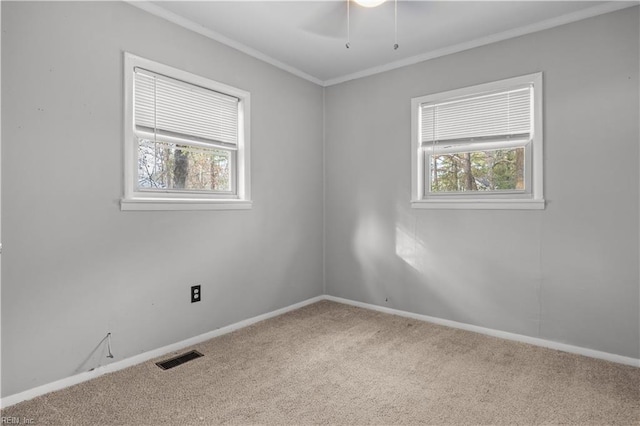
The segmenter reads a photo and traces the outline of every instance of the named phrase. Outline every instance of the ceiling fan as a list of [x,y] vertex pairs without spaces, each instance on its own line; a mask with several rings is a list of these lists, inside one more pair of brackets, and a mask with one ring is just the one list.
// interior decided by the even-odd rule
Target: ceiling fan
[[[393,13],[385,14],[385,20],[391,21],[388,25],[394,29],[394,40],[393,47],[396,51],[399,47],[397,37],[399,0],[343,0],[345,1],[331,2],[331,7],[325,7],[326,11],[318,17],[317,15],[302,28],[306,31],[324,37],[340,39],[346,39],[345,48],[351,48],[351,33],[360,34],[359,30],[367,20],[367,10],[387,3],[391,5],[385,7],[389,8],[393,7]],[[402,1],[400,6],[401,10],[412,9],[411,13],[416,13],[416,7],[426,3],[421,1]]]
[[[386,0],[353,0],[358,4],[364,7],[372,8],[381,5]],[[399,46],[397,42],[397,0],[393,0],[394,2],[394,42],[393,49],[397,50]],[[350,47],[350,5],[351,1],[347,0],[347,41],[345,46],[348,50]]]
[[375,7],[381,5],[386,0],[353,0],[358,4],[359,4],[364,7]]

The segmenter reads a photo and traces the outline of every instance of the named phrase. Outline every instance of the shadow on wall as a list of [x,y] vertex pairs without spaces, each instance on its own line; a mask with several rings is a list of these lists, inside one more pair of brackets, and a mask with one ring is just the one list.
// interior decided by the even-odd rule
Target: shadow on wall
[[[107,334],[94,348],[74,371],[74,375],[86,371],[91,371],[100,366],[110,363],[113,356],[109,348],[109,334]],[[88,369],[91,364],[92,367]]]
[[509,226],[485,226],[489,216],[495,216],[490,212],[468,212],[411,210],[408,202],[395,201],[395,209],[373,194],[359,194],[357,202],[358,210],[351,242],[352,249],[359,271],[359,291],[361,300],[371,303],[426,315],[495,328],[504,327],[504,321],[512,322],[513,331],[523,331],[540,320],[536,315],[539,302],[535,289],[522,287],[531,281],[530,273],[523,273],[521,269],[537,263],[535,259],[529,259],[531,253],[519,253],[517,246],[509,246],[514,237]]
[[352,251],[357,265],[359,282],[357,291],[361,294],[360,299],[366,302],[418,313],[448,317],[457,317],[456,305],[449,302],[445,294],[439,291],[435,284],[443,279],[438,274],[433,255],[423,240],[416,236],[417,218],[410,212],[405,212],[400,208],[395,209],[372,194],[359,193],[356,205],[359,207],[351,242]]
[[438,278],[434,269],[430,263],[430,255],[424,243],[400,223],[392,209],[385,209],[378,205],[371,207],[371,199],[366,202],[359,202],[360,209],[352,239],[352,248],[359,271],[360,285],[359,291],[363,301],[383,306],[419,313],[456,315],[455,305],[449,303],[438,292],[434,283]]

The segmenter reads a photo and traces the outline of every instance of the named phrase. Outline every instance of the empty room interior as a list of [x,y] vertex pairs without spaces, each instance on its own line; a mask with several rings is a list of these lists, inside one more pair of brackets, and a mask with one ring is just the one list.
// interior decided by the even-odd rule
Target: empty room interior
[[2,424],[640,424],[640,7],[637,1],[437,1],[353,0],[319,1],[106,1],[50,2],[1,1],[1,29],[1,383]]

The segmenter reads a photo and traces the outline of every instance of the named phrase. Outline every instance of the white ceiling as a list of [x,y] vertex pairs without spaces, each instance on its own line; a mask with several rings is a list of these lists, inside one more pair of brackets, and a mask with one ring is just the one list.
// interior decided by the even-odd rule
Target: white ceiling
[[350,49],[344,47],[347,40],[347,0],[323,1],[237,1],[173,1],[131,2],[136,6],[264,60],[304,78],[322,85],[330,85],[382,71],[563,24],[638,4],[638,2],[574,1],[398,1],[398,49],[394,51],[394,0],[388,0],[377,8],[365,8],[350,2]]

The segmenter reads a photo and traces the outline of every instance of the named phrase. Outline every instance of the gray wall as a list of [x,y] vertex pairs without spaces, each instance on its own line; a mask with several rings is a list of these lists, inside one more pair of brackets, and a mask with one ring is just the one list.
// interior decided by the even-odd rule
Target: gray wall
[[[639,271],[638,266],[639,172],[639,23],[638,8],[632,8],[330,87],[326,91],[326,292],[332,295],[456,321],[562,342],[635,358],[639,357]],[[415,210],[410,209],[410,98],[529,73],[544,72],[545,197],[549,203],[545,211]]]
[[[635,357],[639,357],[638,222],[639,214],[638,133],[638,7],[342,84],[326,89],[326,162],[322,162],[322,89],[250,57],[122,3],[2,3],[2,221],[4,254],[2,273],[2,397],[105,364],[104,336],[111,331],[116,361],[322,294],[323,168],[326,174],[326,294]],[[252,210],[201,212],[120,212],[118,202],[122,194],[122,54],[124,50],[252,92]],[[545,169],[547,209],[543,211],[431,211],[410,209],[409,101],[411,97],[543,70],[545,74]],[[187,291],[195,282],[203,285],[203,302],[190,305]]]
[[[101,339],[111,331],[116,361],[322,294],[322,140],[322,88],[123,3],[80,2],[72,3],[11,3],[2,1],[2,220],[3,238],[2,301],[2,396],[9,395],[107,363]],[[252,183],[254,207],[248,211],[170,212],[121,212],[118,204],[123,192],[123,50],[252,92]],[[190,305],[189,286],[202,284],[203,302]]]

